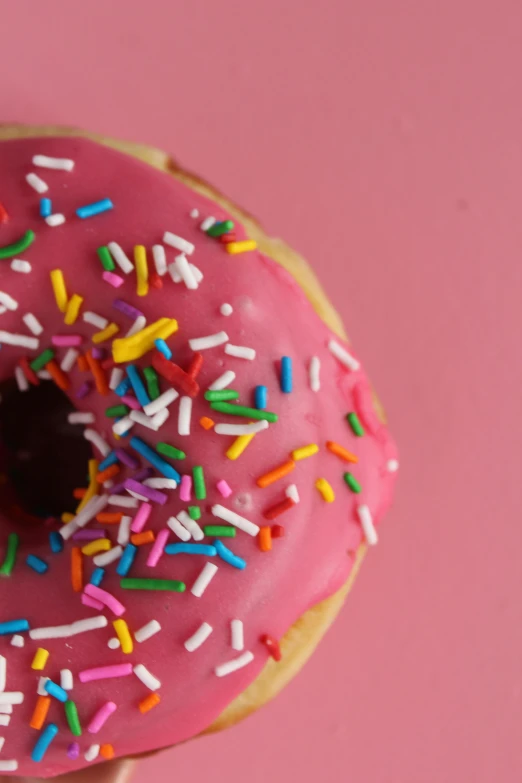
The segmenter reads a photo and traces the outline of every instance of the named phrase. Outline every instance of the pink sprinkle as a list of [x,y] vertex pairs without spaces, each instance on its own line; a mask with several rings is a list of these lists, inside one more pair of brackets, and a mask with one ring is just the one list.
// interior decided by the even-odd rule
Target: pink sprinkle
[[130,408],[136,410],[141,409],[141,406],[136,398],[130,395],[125,395],[121,397],[122,403],[126,404]]
[[82,604],[89,607],[97,610],[98,611],[103,611],[104,605],[99,601],[84,593],[82,593],[81,600]]
[[228,484],[223,478],[222,480],[218,481],[216,486],[221,495],[225,498],[227,498],[232,494],[232,490]]
[[117,705],[113,702],[108,701],[96,712],[87,727],[88,732],[95,735],[103,726],[107,720],[117,709]]
[[114,287],[118,288],[124,283],[124,279],[118,275],[108,271],[104,271],[102,275],[103,280],[107,282]]
[[190,475],[182,475],[181,479],[180,488],[180,499],[184,502],[191,502],[192,478]]
[[54,335],[51,339],[52,344],[56,346],[65,347],[74,346],[78,346],[82,344],[83,339],[81,335]]
[[82,683],[90,682],[96,680],[120,677],[131,675],[133,668],[131,663],[126,664],[122,664],[99,667],[81,671],[78,676]]
[[147,566],[151,567],[155,567],[162,555],[169,536],[169,529],[163,529],[158,532],[157,536],[152,548],[149,553],[146,563]]
[[84,587],[84,592],[92,598],[99,601],[110,609],[117,616],[121,616],[127,609],[110,593],[90,583]]
[[145,502],[141,504],[141,505],[138,511],[135,516],[131,526],[131,531],[134,533],[138,533],[142,531],[149,517],[152,510],[151,504]]

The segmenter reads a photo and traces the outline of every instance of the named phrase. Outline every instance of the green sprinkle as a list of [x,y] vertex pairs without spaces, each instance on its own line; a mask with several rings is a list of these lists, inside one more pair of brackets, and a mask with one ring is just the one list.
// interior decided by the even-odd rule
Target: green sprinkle
[[205,399],[211,402],[217,401],[236,400],[239,398],[239,393],[234,390],[224,389],[222,390],[212,390],[206,391],[204,395]]
[[191,519],[195,520],[199,520],[201,517],[201,509],[197,506],[189,506],[188,508],[188,512]]
[[136,578],[124,578],[120,580],[120,585],[123,589],[136,590],[172,591],[175,592],[184,592],[186,588],[186,584],[178,580],[158,579]]
[[158,376],[155,370],[151,367],[146,367],[142,370],[146,381],[148,394],[151,400],[157,399],[160,395],[159,383]]
[[115,270],[115,264],[110,254],[108,247],[102,246],[97,249],[97,253],[102,265],[105,270],[110,272]]
[[276,422],[278,419],[278,415],[272,412],[257,409],[225,402],[214,402],[209,406],[216,411],[232,415],[246,417],[257,420],[265,420],[271,422]]
[[16,561],[16,556],[19,544],[19,536],[15,533],[9,533],[7,541],[7,546],[5,558],[3,563],[0,567],[0,575],[5,576],[10,576]]
[[159,453],[172,459],[186,459],[186,454],[182,451],[169,444],[164,442],[161,442],[156,445],[156,449]]
[[350,472],[346,472],[343,477],[346,483],[351,490],[355,493],[360,493],[362,488],[360,484]]
[[214,237],[218,237],[229,232],[233,230],[234,224],[232,220],[228,220],[213,224],[206,232],[208,236]]
[[6,246],[0,247],[0,259],[10,258],[19,254],[26,250],[31,245],[35,238],[35,234],[32,230],[28,230],[18,241]]
[[221,537],[234,538],[236,535],[236,528],[231,526],[223,525],[210,525],[208,526],[204,526],[203,530],[206,536],[217,537]]
[[128,414],[129,410],[128,406],[124,404],[119,404],[114,406],[108,407],[105,411],[105,415],[111,418],[125,416]]
[[67,721],[72,734],[75,736],[81,736],[82,732],[77,709],[75,702],[71,700],[67,700],[64,705]]
[[30,363],[30,366],[33,371],[37,372],[44,368],[46,364],[54,358],[55,354],[54,349],[47,349]]
[[355,435],[360,437],[364,435],[365,433],[364,429],[361,424],[357,415],[355,412],[352,412],[347,414],[346,418],[351,428]]
[[193,476],[194,488],[196,499],[201,500],[205,500],[207,495],[204,476],[203,467],[201,466],[193,466]]

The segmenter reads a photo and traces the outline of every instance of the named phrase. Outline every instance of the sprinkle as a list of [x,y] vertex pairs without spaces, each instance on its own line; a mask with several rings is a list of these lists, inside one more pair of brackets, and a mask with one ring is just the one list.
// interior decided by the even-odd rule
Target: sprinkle
[[229,338],[226,332],[222,331],[205,337],[189,339],[189,346],[194,351],[200,351],[215,347],[227,342]]
[[133,534],[130,539],[132,544],[137,547],[150,543],[154,543],[155,539],[154,531],[148,530],[141,533]]
[[289,460],[278,466],[278,467],[267,473],[262,475],[256,479],[256,482],[259,487],[264,488],[268,486],[287,475],[295,468],[295,463],[293,460]]
[[39,194],[47,192],[49,188],[46,182],[33,172],[27,174],[25,178],[28,184]]
[[224,220],[226,221],[217,222],[213,223],[207,230],[206,232],[209,236],[214,237],[218,237],[234,229],[234,224],[232,220]]
[[222,543],[219,539],[215,539],[213,543],[217,551],[217,554],[223,561],[236,568],[242,570],[246,568],[246,561],[236,555]]
[[73,170],[75,164],[73,160],[64,158],[59,158],[44,156],[46,155],[37,154],[32,157],[33,165],[50,169],[61,170],[69,172]]
[[[264,420],[270,422],[276,422],[278,419],[278,415],[272,412],[259,410],[257,409],[226,402],[214,402],[209,406],[214,410],[226,414],[245,417],[257,420]],[[225,434],[221,429],[221,434]],[[250,433],[242,433],[246,435]]]
[[129,491],[138,495],[140,499],[149,500],[160,505],[164,505],[168,499],[167,495],[134,479],[129,478],[124,483],[124,487]]
[[29,383],[23,370],[21,366],[17,366],[14,370],[15,379],[17,384],[18,390],[21,392],[25,392],[29,390]]
[[221,390],[225,388],[233,382],[236,377],[236,373],[230,370],[224,373],[218,378],[208,387],[210,391]]
[[160,703],[160,699],[159,695],[155,693],[150,693],[147,697],[140,701],[138,706],[139,710],[143,715],[152,709]]
[[264,644],[272,658],[276,661],[280,661],[282,657],[279,642],[273,637],[265,634],[260,637],[260,642]]
[[214,546],[202,544],[180,543],[176,543],[174,544],[170,544],[165,547],[165,553],[169,555],[184,554],[204,555],[210,557],[217,556],[217,551]]
[[67,669],[62,669],[60,672],[60,682],[61,686],[64,690],[69,691],[73,689],[73,676],[71,671]]
[[147,259],[146,254],[146,248],[142,245],[136,245],[134,248],[134,258],[137,280],[137,296],[146,296],[149,292]]
[[231,643],[232,649],[238,651],[242,651],[244,648],[244,631],[243,622],[238,619],[233,619],[231,622]]
[[339,444],[333,441],[327,441],[326,446],[328,450],[343,460],[347,462],[354,463],[358,463],[358,457],[350,452]]
[[399,464],[398,460],[394,459],[389,459],[386,465],[388,471],[391,472],[396,472],[399,468]]
[[74,592],[81,592],[83,588],[83,562],[81,550],[78,546],[71,549],[71,585]]
[[[245,434],[239,435],[225,453],[228,459],[233,460],[237,460],[255,436],[255,432],[250,434]],[[217,425],[220,426],[228,426],[226,425]]]
[[15,334],[4,331],[0,331],[0,344],[23,347],[32,350],[37,350],[39,345],[38,339],[25,336],[21,334]]
[[238,241],[229,243],[226,245],[226,249],[229,254],[238,254],[249,251],[257,249],[257,244],[255,240],[245,240],[243,241]]
[[31,760],[34,762],[41,762],[43,759],[51,743],[58,733],[58,727],[50,722],[42,732],[39,738],[33,748],[31,755]]
[[36,703],[29,725],[32,729],[41,730],[46,719],[51,703],[51,698],[48,696],[38,696]]
[[74,701],[68,699],[65,703],[64,708],[67,721],[70,730],[73,736],[82,736],[82,731],[81,726],[76,705]]
[[143,406],[144,412],[147,416],[153,416],[170,405],[178,398],[179,394],[174,388],[170,388],[152,401],[147,403]]
[[43,332],[43,327],[35,316],[31,313],[26,313],[22,319],[27,327],[33,335],[38,336]]
[[42,559],[32,554],[28,554],[26,559],[26,563],[31,569],[40,574],[44,574],[48,569],[48,564]]
[[36,640],[59,638],[68,638],[86,632],[103,628],[107,626],[108,622],[106,616],[99,616],[82,620],[76,621],[68,625],[38,628],[30,630],[29,635],[31,639]]
[[126,370],[134,392],[141,406],[143,407],[147,405],[151,402],[146,391],[143,383],[139,374],[138,368],[134,365],[128,365]]
[[[222,497],[227,498],[232,494],[232,490],[228,484],[224,479],[219,480],[216,485],[216,486]],[[197,498],[197,493],[196,496]]]
[[319,452],[319,446],[316,444],[309,444],[309,445],[301,447],[292,451],[291,456],[294,461],[299,461],[314,455]]
[[8,294],[6,292],[0,291],[0,305],[1,305],[8,310],[15,311],[18,307],[18,302],[15,300]]
[[21,636],[17,634],[14,634],[12,638],[10,644],[15,647],[20,648],[24,647],[25,643],[24,637]]
[[320,478],[315,481],[315,486],[321,495],[324,500],[329,503],[333,502],[335,499],[335,494],[331,486],[328,481],[324,478]]
[[244,532],[252,536],[256,536],[259,531],[259,527],[255,524],[231,510],[219,504],[217,504],[212,506],[211,511],[213,515],[233,525]]
[[128,417],[124,417],[120,419],[113,425],[112,430],[114,434],[119,436],[126,435],[134,425],[134,422]]
[[75,348],[69,348],[62,360],[60,364],[60,369],[64,372],[68,373],[72,370],[77,360],[79,353]]
[[57,363],[53,360],[52,360],[46,364],[46,370],[49,374],[50,377],[58,387],[64,391],[67,391],[70,387],[70,382],[68,376],[62,371]]
[[365,433],[364,429],[360,422],[359,418],[355,412],[351,412],[347,414],[346,418],[354,434],[359,437],[362,437]]
[[20,273],[27,274],[31,272],[32,268],[30,263],[24,260],[20,259],[13,259],[10,266],[13,271]]
[[166,443],[161,442],[156,444],[156,448],[159,453],[172,459],[186,459],[186,453]]
[[107,246],[113,258],[113,259],[120,268],[126,274],[130,273],[134,268],[134,266],[128,257],[119,245],[115,242],[109,242]]
[[359,505],[357,508],[357,514],[363,530],[368,545],[372,546],[378,544],[378,536],[374,526],[372,515],[367,505]]
[[[100,568],[105,567],[113,562],[117,561],[121,556],[123,551],[121,546],[114,546],[107,551],[97,555],[93,559],[94,565]],[[91,583],[96,584],[96,582],[93,582],[91,577]]]
[[76,213],[79,218],[84,219],[97,215],[109,210],[113,209],[113,204],[109,198],[105,198],[103,199],[84,206],[77,209]]
[[94,761],[98,757],[100,750],[100,745],[96,744],[92,744],[87,750],[84,755],[85,760],[89,762]]
[[195,249],[194,245],[181,237],[168,231],[164,233],[163,242],[173,247],[181,252],[187,255],[191,255]]
[[153,348],[155,339],[167,339],[178,330],[178,324],[175,319],[161,318],[147,327],[140,330],[130,336],[114,340],[113,345],[113,357],[115,362],[119,363],[133,361],[141,357]]
[[282,393],[291,393],[293,388],[292,371],[292,359],[287,356],[283,356],[281,360],[281,365],[280,386]]
[[94,599],[99,601],[109,608],[116,616],[121,616],[127,609],[110,593],[92,584],[87,584],[85,587],[85,593]]
[[61,312],[65,313],[67,308],[68,299],[63,273],[61,269],[55,269],[50,272],[50,278],[54,293],[57,306],[60,311]]
[[356,371],[360,368],[360,363],[345,349],[340,346],[336,341],[330,340],[328,343],[328,348],[332,354],[334,356],[345,366],[352,371]]
[[167,520],[168,527],[182,540],[186,542],[190,540],[192,536],[190,532],[185,527],[176,517],[172,517]]
[[218,566],[210,562],[207,562],[194,583],[191,589],[191,593],[198,598],[202,596],[218,570]]
[[270,551],[272,548],[271,531],[270,526],[261,526],[258,538],[259,548],[262,552]]
[[156,349],[160,351],[165,357],[169,361],[172,357],[172,352],[171,350],[165,341],[161,339],[155,340],[155,345]]
[[67,304],[64,321],[66,325],[71,325],[75,323],[78,317],[81,306],[83,302],[83,298],[77,294],[73,294],[73,295]]
[[106,538],[99,538],[83,546],[81,550],[82,554],[88,556],[92,556],[100,552],[104,552],[108,551],[111,547],[111,541]]
[[355,494],[359,494],[361,492],[362,488],[360,484],[356,479],[350,472],[346,472],[343,476],[344,480],[347,485]]
[[109,320],[91,311],[87,311],[82,314],[82,318],[84,322],[88,323],[96,327],[101,330],[105,329],[109,325]]
[[174,282],[178,282],[175,278],[179,276],[189,290],[196,290],[199,284],[196,276],[194,273],[192,264],[189,263],[185,255],[182,254],[177,256],[174,263],[170,265],[169,270],[173,278]]
[[115,753],[112,745],[108,743],[100,745],[100,756],[107,760],[114,758]]
[[45,683],[44,690],[52,697],[63,703],[67,702],[67,694],[65,690],[48,678]]
[[17,771],[18,767],[18,760],[6,760],[2,759],[0,762],[0,772],[12,772]]
[[161,630],[161,625],[157,620],[153,619],[141,628],[134,633],[134,637],[137,643],[142,643],[149,639]]
[[92,342],[97,345],[110,339],[119,332],[119,327],[114,323],[110,323],[105,329],[98,332],[92,335]]
[[97,249],[97,254],[104,270],[111,272],[115,269],[115,264],[113,260],[109,251],[108,247],[102,246]]
[[45,218],[45,223],[51,227],[56,227],[63,224],[66,220],[64,215],[60,213],[55,213]]
[[67,755],[71,760],[75,760],[78,759],[80,752],[80,748],[78,743],[76,742],[72,742],[68,747],[67,751]]
[[137,553],[137,548],[134,544],[128,543],[123,551],[123,552],[116,569],[116,573],[120,576],[124,577],[128,574],[132,566]]
[[132,337],[141,332],[145,329],[147,321],[145,315],[140,315],[134,322],[124,337],[128,338]]
[[267,403],[267,387],[263,385],[257,385],[254,390],[254,403],[256,408],[262,410],[266,409]]
[[186,588],[184,583],[178,580],[158,579],[136,578],[123,578],[120,582],[120,587],[124,589],[134,590],[161,591],[180,592],[184,592]]
[[233,308],[230,304],[226,303],[223,303],[220,307],[220,312],[223,316],[227,317],[231,315],[233,312]]
[[216,223],[216,218],[212,216],[209,216],[204,219],[200,225],[200,229],[205,232],[207,232],[210,227]]
[[234,390],[225,389],[223,390],[210,390],[205,392],[204,396],[207,401],[211,402],[218,401],[237,400],[239,397],[239,393]]
[[110,418],[125,416],[129,412],[129,408],[124,404],[119,404],[117,405],[108,407],[105,411],[105,415]]
[[203,466],[193,466],[193,477],[195,496],[197,500],[204,500],[207,496],[204,475]]
[[93,444],[103,456],[106,457],[110,453],[111,449],[107,442],[104,439],[98,432],[88,427],[84,432],[84,438]]
[[270,507],[263,512],[263,517],[266,519],[271,520],[275,519],[283,513],[293,508],[296,504],[294,500],[290,497],[287,497],[285,500],[275,504]]
[[131,662],[126,664],[112,665],[87,669],[79,672],[79,676],[80,682],[85,683],[102,679],[117,678],[130,675],[133,671]]
[[103,580],[105,573],[104,568],[97,566],[93,572],[90,579],[90,583],[98,587],[100,586]]
[[161,278],[165,275],[167,271],[167,267],[165,250],[163,245],[154,245],[152,248],[152,253],[156,272]]
[[99,709],[95,714],[88,725],[87,730],[89,733],[94,734],[98,733],[108,719],[116,710],[117,706],[114,702],[108,701],[101,707]]
[[225,676],[248,665],[254,660],[254,656],[252,652],[248,651],[234,659],[220,665],[215,668],[215,672],[216,676],[221,677]]
[[199,424],[206,430],[211,430],[214,425],[214,421],[208,417],[204,416],[199,419]]
[[159,351],[155,351],[152,358],[152,364],[154,369],[173,386],[179,387],[185,394],[191,397],[195,397],[199,391],[199,387],[195,379],[177,365],[167,360]]
[[118,532],[117,541],[119,545],[124,546],[129,543],[130,537],[130,527],[133,519],[129,516],[123,516],[120,522]]
[[143,684],[153,692],[161,687],[161,683],[143,664],[139,664],[133,667],[133,672]]
[[23,703],[25,697],[22,692],[5,692],[5,691],[1,693],[2,705],[18,705]]
[[214,629],[207,622],[203,622],[192,636],[184,642],[185,649],[190,652],[197,650],[208,638]]
[[144,502],[141,505],[134,519],[132,524],[131,529],[133,533],[138,533],[142,531],[146,524],[148,520],[152,510],[152,506],[148,503]]
[[160,395],[158,376],[155,370],[151,367],[145,367],[143,370],[147,386],[147,391],[149,396],[152,401],[156,400]]
[[38,648],[33,658],[31,666],[32,670],[42,671],[45,667],[46,664],[49,657],[49,651],[43,648]]
[[88,351],[85,357],[89,368],[94,378],[96,388],[99,393],[105,396],[109,394],[109,389],[105,374],[98,360],[93,357],[92,352]]
[[168,529],[163,529],[157,533],[156,539],[148,555],[146,563],[147,567],[155,567],[163,554],[169,535]]
[[243,346],[232,345],[231,343],[227,343],[225,347],[225,353],[231,356],[248,360],[252,360],[255,359],[256,353],[255,349]]
[[178,422],[178,434],[181,436],[189,436],[190,432],[192,405],[192,399],[187,396],[182,396],[180,399]]
[[0,224],[7,223],[9,220],[9,216],[5,208],[1,202],[0,205]]

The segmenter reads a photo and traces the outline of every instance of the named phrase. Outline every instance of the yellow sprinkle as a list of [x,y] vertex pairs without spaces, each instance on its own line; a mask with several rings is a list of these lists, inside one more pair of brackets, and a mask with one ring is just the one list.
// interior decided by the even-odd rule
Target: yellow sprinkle
[[111,338],[111,337],[119,332],[119,328],[117,324],[111,322],[106,328],[92,335],[92,343],[98,344],[103,342]]
[[243,452],[249,444],[254,437],[255,433],[251,434],[238,436],[227,450],[225,455],[231,460],[236,460]]
[[61,515],[61,520],[63,524],[67,524],[73,520],[75,515],[71,513],[65,512]]
[[114,628],[121,645],[121,649],[124,654],[129,654],[133,652],[133,643],[128,626],[125,620],[121,619],[116,619],[113,623]]
[[257,249],[257,242],[254,240],[247,240],[241,241],[228,243],[224,246],[229,254],[239,254],[248,251]]
[[78,514],[86,505],[98,492],[98,485],[96,478],[98,471],[98,461],[94,459],[88,461],[88,470],[90,482],[86,492],[83,498],[80,502],[76,510]]
[[137,279],[137,296],[146,296],[149,290],[148,277],[148,272],[146,252],[146,248],[141,245],[134,246],[134,257]]
[[112,548],[112,544],[110,540],[106,538],[101,538],[90,542],[82,547],[81,550],[82,554],[89,556],[95,555],[101,552],[107,551]]
[[294,461],[298,461],[306,458],[311,456],[315,454],[320,450],[317,444],[311,444],[298,448],[291,452],[291,456]]
[[64,320],[66,325],[73,325],[76,321],[78,317],[81,306],[83,302],[83,298],[77,294],[73,294],[67,305],[65,316]]
[[327,480],[323,478],[318,478],[315,483],[315,486],[318,490],[325,501],[329,503],[333,502],[335,499],[335,494],[331,486]]
[[153,348],[155,339],[161,339],[165,340],[178,330],[178,324],[175,319],[165,318],[160,318],[159,320],[131,336],[114,340],[112,346],[114,362],[119,363],[133,361],[141,357]]
[[66,313],[68,298],[63,274],[61,269],[56,269],[49,272],[57,306],[61,312]]
[[31,669],[40,671],[44,669],[45,666],[49,657],[49,651],[43,648],[38,648],[33,658]]

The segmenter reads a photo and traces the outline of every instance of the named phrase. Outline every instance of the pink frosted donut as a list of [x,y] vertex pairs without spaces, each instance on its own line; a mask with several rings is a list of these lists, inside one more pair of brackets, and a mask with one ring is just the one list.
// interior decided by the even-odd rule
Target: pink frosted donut
[[376,544],[379,523],[390,502],[398,463],[396,450],[374,402],[368,380],[329,303],[303,261],[281,243],[269,239],[251,219],[202,182],[186,174],[160,153],[134,148],[122,152],[74,133],[8,129],[0,130],[0,472],[0,773],[49,778],[108,758],[139,754],[181,742],[206,730],[230,724],[270,698],[299,669],[338,610],[367,544]]

